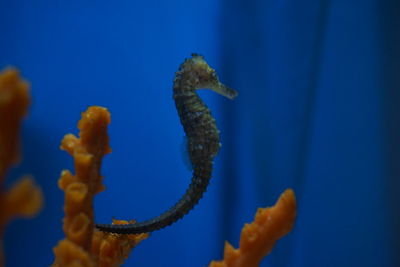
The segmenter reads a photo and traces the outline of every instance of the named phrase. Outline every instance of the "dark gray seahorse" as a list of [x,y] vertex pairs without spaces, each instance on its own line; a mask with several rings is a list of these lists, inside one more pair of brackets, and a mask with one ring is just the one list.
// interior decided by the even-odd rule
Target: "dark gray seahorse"
[[181,199],[172,207],[167,211],[159,216],[149,220],[132,224],[120,225],[97,224],[96,227],[102,231],[120,234],[135,234],[154,231],[170,225],[180,219],[190,211],[199,201],[206,190],[212,174],[213,160],[217,153],[220,147],[219,138],[219,131],[213,118],[210,111],[197,94],[195,90],[208,88],[222,95],[232,99],[237,96],[237,92],[220,83],[215,71],[207,63],[202,56],[193,53],[191,58],[185,60],[181,65],[175,76],[173,88],[173,96],[178,113],[185,132],[188,138],[188,146],[189,158],[193,167],[193,176],[189,187]]

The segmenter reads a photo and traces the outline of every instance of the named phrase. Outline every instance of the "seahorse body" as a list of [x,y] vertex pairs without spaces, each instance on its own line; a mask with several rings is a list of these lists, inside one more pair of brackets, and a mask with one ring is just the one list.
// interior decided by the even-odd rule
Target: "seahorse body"
[[210,111],[195,92],[198,89],[208,88],[231,99],[237,97],[237,92],[220,83],[214,69],[209,66],[201,55],[192,54],[192,57],[184,61],[175,75],[173,90],[173,96],[178,113],[185,132],[188,138],[188,149],[189,155],[193,168],[193,175],[191,183],[189,187],[183,196],[174,206],[164,213],[157,217],[146,221],[132,224],[122,225],[117,225],[97,224],[96,227],[102,231],[123,234],[135,234],[154,231],[170,225],[180,219],[190,211],[198,202],[207,188],[212,174],[213,160],[217,153],[220,147],[219,138],[219,132]]

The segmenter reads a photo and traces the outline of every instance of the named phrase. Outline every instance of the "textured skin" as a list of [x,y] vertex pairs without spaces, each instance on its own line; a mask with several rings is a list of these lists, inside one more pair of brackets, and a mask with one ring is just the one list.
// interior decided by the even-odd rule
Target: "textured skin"
[[210,111],[195,92],[197,89],[208,88],[212,89],[232,99],[236,96],[236,92],[226,87],[220,83],[213,69],[205,62],[203,57],[195,54],[190,58],[184,61],[175,75],[173,90],[173,96],[178,113],[185,132],[188,138],[188,149],[189,155],[193,168],[193,175],[191,183],[189,187],[181,199],[172,207],[167,211],[159,216],[146,221],[133,224],[123,225],[113,225],[97,224],[96,227],[102,231],[123,234],[135,234],[154,231],[163,228],[172,224],[183,217],[199,202],[207,188],[212,174],[213,160],[217,153],[220,147],[219,138],[219,132]]

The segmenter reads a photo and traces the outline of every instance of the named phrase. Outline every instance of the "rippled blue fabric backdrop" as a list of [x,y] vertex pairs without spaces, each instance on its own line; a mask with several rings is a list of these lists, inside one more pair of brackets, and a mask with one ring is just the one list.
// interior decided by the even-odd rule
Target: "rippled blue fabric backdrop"
[[222,149],[215,162],[214,178],[203,200],[186,218],[170,227],[155,233],[135,249],[125,266],[205,266],[213,259],[221,258],[225,239],[237,246],[241,226],[252,219],[257,207],[272,205],[284,188],[294,188],[298,201],[298,217],[293,232],[278,242],[272,254],[265,259],[262,266],[400,266],[400,88],[400,3],[394,0],[340,1],[249,0],[157,1],[0,1],[0,68],[10,65],[17,66],[32,85],[33,104],[23,128],[23,163],[9,174],[9,183],[22,174],[32,173],[45,192],[46,205],[40,216],[32,220],[16,220],[8,227],[5,238],[6,266],[47,266],[53,262],[52,247],[62,238],[63,194],[57,187],[57,180],[62,169],[73,167],[71,157],[58,148],[63,135],[70,132],[77,133],[76,125],[81,113],[90,105],[103,105],[112,112],[112,123],[109,129],[113,153],[105,157],[102,171],[107,190],[95,197],[96,222],[109,222],[112,217],[142,220],[155,216],[167,209],[184,193],[191,176],[182,159],[183,132],[172,99],[172,79],[180,63],[193,52],[201,53],[219,73],[222,81],[239,91],[239,97],[233,102],[208,91],[200,92],[215,116],[222,133]]

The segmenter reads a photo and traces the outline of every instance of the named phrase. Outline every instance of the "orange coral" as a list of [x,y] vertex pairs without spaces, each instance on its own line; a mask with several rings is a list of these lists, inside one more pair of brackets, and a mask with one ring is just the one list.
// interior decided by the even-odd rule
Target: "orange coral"
[[[96,230],[94,233],[92,248],[92,253],[98,260],[98,266],[103,267],[120,266],[123,262],[123,260],[127,259],[132,248],[136,246],[139,242],[147,238],[149,234],[134,234],[118,235],[114,234],[106,233]],[[112,224],[123,224],[134,223],[134,221],[114,220]]]
[[21,122],[23,118],[27,114],[28,108],[30,104],[29,87],[28,83],[20,78],[17,69],[6,69],[0,76],[0,123],[1,127],[0,136],[0,181],[4,180],[7,169],[11,167],[14,164],[18,163],[19,157],[20,140],[19,135]]
[[227,242],[226,241],[224,253],[224,260],[218,262],[214,261],[208,267],[256,267],[266,255],[270,253],[276,241],[288,233],[292,229],[296,215],[296,204],[294,192],[290,189],[287,189],[280,197],[274,206],[269,208],[262,208],[258,209],[253,222],[244,226],[242,230],[239,249],[234,249],[232,245]]
[[21,79],[16,69],[6,69],[0,76],[0,267],[4,260],[2,254],[1,241],[5,226],[11,218],[16,216],[31,217],[38,213],[42,206],[43,198],[40,188],[35,185],[32,178],[28,177],[24,177],[19,181],[8,191],[5,190],[3,184],[7,170],[19,161],[20,155],[20,140],[19,135],[21,123],[27,112],[30,103],[29,86],[27,82]]
[[[110,122],[110,115],[106,108],[93,106],[82,114],[82,118],[77,125],[80,130],[80,139],[71,134],[66,135],[63,140],[61,145],[61,149],[65,150],[74,157],[76,176],[67,170],[63,171],[59,180],[59,187],[65,191],[65,205],[64,207],[65,215],[63,228],[66,238],[58,243],[58,245],[54,248],[55,258],[54,266],[118,266],[127,256],[131,248],[148,236],[146,235],[111,235],[102,233],[94,230],[94,225],[93,202],[94,195],[104,190],[100,173],[102,159],[104,155],[111,152],[107,131],[107,127]],[[119,221],[113,223],[125,223]]]

